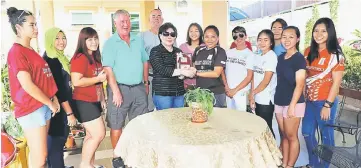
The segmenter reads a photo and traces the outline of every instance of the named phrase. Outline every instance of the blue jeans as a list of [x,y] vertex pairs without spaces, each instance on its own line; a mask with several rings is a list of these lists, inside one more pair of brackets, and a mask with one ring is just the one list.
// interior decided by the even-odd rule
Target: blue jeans
[[[69,127],[67,124],[68,120],[66,115],[64,115],[63,121],[64,131],[63,129],[64,133],[63,134],[59,134],[59,136],[55,136],[49,135],[47,137],[47,152],[48,150],[47,162],[48,168],[63,168],[65,167],[64,160],[64,148],[69,132],[70,132]],[[55,122],[53,124],[61,124]],[[61,111],[62,113],[66,113],[62,110]],[[54,131],[60,131],[58,129]],[[51,126],[52,123],[50,123]]]
[[330,110],[330,119],[326,121],[322,120],[320,115],[325,101],[306,101],[306,109],[304,117],[302,123],[302,133],[304,137],[306,144],[309,156],[309,165],[316,168],[328,168],[330,164],[318,158],[318,156],[313,153],[313,149],[317,148],[318,143],[315,136],[317,126],[321,133],[322,144],[330,146],[335,146],[334,137],[334,129],[326,124],[334,124],[335,119],[337,111],[338,99],[336,98],[333,106]]
[[172,108],[177,108],[184,107],[184,96],[165,96],[153,95],[153,101],[155,106],[157,110],[160,110]]
[[64,168],[64,153],[63,155],[64,150],[64,146],[67,139],[67,137],[56,136],[52,136],[48,135],[47,139],[48,147],[48,154],[47,159],[48,167],[51,168]]

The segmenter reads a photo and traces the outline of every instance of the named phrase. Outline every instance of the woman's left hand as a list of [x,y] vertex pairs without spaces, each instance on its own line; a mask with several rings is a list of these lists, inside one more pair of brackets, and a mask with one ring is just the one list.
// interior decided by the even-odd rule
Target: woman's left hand
[[326,121],[330,119],[330,108],[324,107],[323,107],[320,114],[321,116],[321,120],[325,120]]
[[107,108],[105,99],[104,101],[101,101],[101,106],[104,113]]

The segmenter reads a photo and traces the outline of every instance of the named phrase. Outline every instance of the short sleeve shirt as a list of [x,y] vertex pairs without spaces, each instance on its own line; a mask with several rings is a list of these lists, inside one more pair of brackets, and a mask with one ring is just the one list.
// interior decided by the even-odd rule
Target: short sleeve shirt
[[273,72],[273,74],[271,80],[267,86],[264,90],[255,95],[255,101],[259,104],[265,105],[269,105],[271,100],[272,103],[274,103],[274,96],[277,83],[277,76],[276,71],[277,61],[277,57],[273,50],[269,50],[266,54],[262,55],[256,55],[254,61],[254,88],[255,88],[261,83],[265,76],[266,71]]
[[[285,53],[281,54],[278,58],[278,62],[276,70],[277,74],[277,83],[275,97],[275,104],[281,106],[286,106],[290,105],[296,85],[296,72],[301,69],[306,69],[306,62],[303,55],[299,52],[296,52],[293,56],[287,59],[285,59]],[[304,103],[305,101],[303,93],[302,93],[297,103]]]
[[[87,57],[83,54],[79,54],[75,56],[74,56],[71,61],[71,72],[76,72],[81,74],[86,78],[92,78],[97,76],[102,70],[102,64],[97,62],[93,60],[93,64],[90,64],[90,63]],[[100,92],[101,94],[102,85],[100,82],[99,84],[95,84],[90,86],[84,87],[74,87],[73,98],[73,99],[78,100],[89,102],[99,102],[101,97]]]
[[278,44],[280,45],[276,45],[273,50],[276,54],[278,56],[279,56],[284,53],[286,52],[286,50],[282,44]]
[[114,33],[105,43],[102,53],[102,62],[103,66],[111,67],[115,76],[117,82],[121,84],[129,85],[133,85],[140,84],[143,80],[143,64],[148,61],[149,57],[144,48],[142,40],[139,36],[131,36],[130,43],[129,45],[123,40],[119,37],[118,33]]
[[[307,91],[307,99],[311,101],[326,100],[328,96],[333,82],[332,75],[332,71],[345,71],[345,59],[342,53],[339,53],[339,61],[337,61],[337,54],[330,54],[326,48],[319,53],[319,57],[312,62],[311,64],[306,60],[307,66],[307,77],[306,81]],[[306,59],[310,51],[310,47],[305,50],[305,57]]]
[[[224,49],[218,46],[209,50],[207,47],[203,46],[196,50],[193,59],[194,65],[198,72],[208,72],[213,71],[216,66],[220,66],[224,68],[226,63],[227,58],[226,53]],[[196,77],[196,86],[202,88],[211,90],[213,93],[217,94],[221,94],[225,93],[224,85],[220,75],[218,78],[212,78]]]
[[[227,51],[227,57],[226,68],[225,70],[226,74],[227,82],[230,88],[234,88],[238,86],[247,76],[247,72],[248,70],[252,70],[253,72],[254,57],[255,57],[253,53],[247,48],[242,50],[238,50],[234,48]],[[248,91],[250,88],[250,86],[247,86],[240,91]]]
[[148,55],[150,55],[150,52],[152,48],[159,45],[160,44],[160,40],[157,34],[155,34],[150,31],[140,32],[141,40],[143,41],[144,47],[145,50]]
[[16,75],[21,71],[25,71],[29,73],[32,81],[46,96],[50,98],[54,96],[57,91],[58,90],[51,71],[48,65],[37,52],[21,45],[15,43],[9,51],[7,60],[9,73],[10,92],[12,101],[14,102],[15,106],[14,110],[16,119],[31,113],[39,108],[44,105],[40,102],[28,94],[22,87]]

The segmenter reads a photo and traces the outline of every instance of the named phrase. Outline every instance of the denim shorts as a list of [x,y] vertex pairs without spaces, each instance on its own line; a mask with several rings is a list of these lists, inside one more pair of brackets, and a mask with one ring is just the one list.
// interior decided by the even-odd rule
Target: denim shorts
[[50,120],[51,118],[51,111],[49,107],[45,105],[43,105],[38,109],[29,114],[26,115],[18,118],[17,119],[19,123],[24,130],[29,129],[41,127],[46,125],[46,121]]

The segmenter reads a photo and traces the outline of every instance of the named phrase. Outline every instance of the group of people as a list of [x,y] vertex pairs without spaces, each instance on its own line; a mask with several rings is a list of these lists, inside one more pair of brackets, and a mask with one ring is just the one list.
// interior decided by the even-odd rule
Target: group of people
[[[330,18],[321,18],[314,24],[311,44],[302,55],[299,50],[300,32],[296,26],[288,26],[284,20],[278,19],[271,23],[271,29],[264,29],[257,36],[258,55],[253,53],[247,38],[246,28],[238,26],[232,30],[233,44],[227,51],[219,45],[219,29],[212,24],[204,29],[197,23],[190,24],[187,33],[187,42],[177,47],[176,40],[178,33],[176,27],[171,23],[163,23],[162,11],[158,8],[151,11],[149,20],[151,26],[150,30],[135,36],[130,34],[131,27],[130,16],[126,10],[117,10],[114,15],[114,23],[117,31],[106,41],[100,53],[98,33],[92,28],[87,26],[81,30],[78,39],[78,45],[70,62],[64,54],[67,40],[65,32],[58,28],[50,28],[45,34],[45,47],[46,51],[42,57],[30,47],[30,40],[38,35],[35,18],[31,12],[10,7],[7,11],[12,28],[17,38],[8,55],[9,75],[11,94],[15,107],[15,115],[25,134],[30,150],[32,167],[65,167],[63,159],[63,147],[69,132],[69,126],[73,126],[78,121],[84,126],[86,133],[83,145],[80,168],[95,167],[94,154],[105,136],[105,126],[101,112],[107,109],[106,117],[107,125],[110,129],[111,144],[114,149],[120,137],[127,117],[131,120],[138,116],[152,111],[185,106],[184,97],[186,90],[195,87],[207,89],[215,95],[215,107],[235,109],[241,111],[246,111],[248,103],[256,114],[264,119],[273,133],[272,126],[273,115],[275,112],[281,136],[281,148],[283,156],[283,163],[280,167],[290,168],[294,166],[299,154],[299,138],[297,134],[302,117],[303,125],[302,129],[309,155],[309,167],[329,167],[311,152],[318,144],[315,137],[316,128],[320,127],[323,144],[334,145],[333,129],[326,126],[334,121],[337,107],[337,96],[344,69],[344,57],[337,40],[335,26]],[[123,167],[124,163],[121,157],[113,156],[113,167]],[[105,81],[107,81],[106,94],[103,87]],[[184,62],[189,66],[179,66]]]

